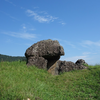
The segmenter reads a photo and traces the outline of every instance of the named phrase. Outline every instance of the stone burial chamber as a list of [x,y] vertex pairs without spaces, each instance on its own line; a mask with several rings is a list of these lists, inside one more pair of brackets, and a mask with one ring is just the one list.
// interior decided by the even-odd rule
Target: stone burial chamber
[[27,66],[31,66],[34,65],[39,68],[45,69],[50,73],[53,75],[57,75],[63,72],[67,72],[72,70],[75,69],[83,69],[88,68],[82,64],[86,64],[84,60],[80,59],[81,60],[76,61],[76,63],[64,61],[60,61],[59,59],[61,58],[59,57],[65,54],[64,51],[63,47],[61,46],[57,40],[53,40],[49,39],[47,40],[43,40],[38,42],[34,44],[26,50],[25,55],[27,59]]
[[27,65],[29,66],[34,65],[38,67],[39,68],[47,69],[47,70],[57,61],[58,61],[61,55],[64,55],[64,50],[62,46],[61,46],[57,40],[53,40],[55,41],[48,39],[50,40],[45,40],[38,42],[34,44],[26,50],[25,55],[27,59]]

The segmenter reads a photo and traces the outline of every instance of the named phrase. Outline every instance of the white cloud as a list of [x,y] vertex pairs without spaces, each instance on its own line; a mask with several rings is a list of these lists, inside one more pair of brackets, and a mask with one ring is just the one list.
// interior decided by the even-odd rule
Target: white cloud
[[59,59],[63,61],[65,60],[66,61],[71,61],[75,63],[78,59],[81,59],[86,60],[84,61],[90,65],[100,64],[99,60],[100,58],[97,54],[98,53],[88,52],[83,52],[82,55],[76,56],[66,57],[68,56],[63,56]]
[[58,22],[61,23],[59,24],[66,25],[66,23],[61,21],[62,22]]
[[26,33],[22,33],[18,32],[20,33],[14,32],[2,32],[2,33],[13,37],[26,39],[31,39],[36,38],[36,35],[34,34]]
[[24,27],[23,25],[23,29],[26,29],[25,25]]
[[41,23],[46,22],[52,22],[56,19],[58,18],[56,17],[54,17],[49,15],[41,16],[36,13],[35,12],[31,10],[27,10],[26,12],[30,15],[28,16],[33,16],[34,19]]
[[23,24],[21,25],[22,29],[21,30],[25,32],[29,31],[33,31],[36,30],[32,25],[28,24],[29,25]]
[[95,42],[88,40],[86,40],[82,42],[83,45],[94,46],[100,46],[100,41]]
[[87,61],[91,64],[95,64],[99,62],[98,60],[100,59],[99,54],[100,56],[100,49],[99,51],[100,47],[100,40],[98,41],[85,40],[80,43],[82,45],[80,46],[86,47],[82,49],[85,50],[85,48],[86,48],[88,52],[85,52],[81,53],[85,56],[88,56],[88,58],[92,59]]
[[[74,49],[73,50],[73,51],[69,48],[66,49],[66,46],[65,49],[67,50],[68,50],[68,49],[70,50],[68,51],[66,51],[67,53],[68,55],[68,57],[66,55],[63,57],[62,55],[61,60],[76,62],[78,59],[84,59],[89,65],[93,64],[92,65],[99,63],[100,55],[99,57],[100,53],[100,49],[99,51],[100,47],[100,41],[95,41],[97,42],[87,40],[82,42],[81,41],[81,46],[87,47],[88,48],[83,48],[76,45],[78,44],[74,45],[72,43],[65,40],[62,40],[56,39],[59,40],[64,46],[66,42],[67,45],[71,45],[69,46],[73,47],[77,49],[77,55],[73,56],[72,54],[74,53],[71,54],[68,54],[69,52],[69,51],[73,52],[74,52]],[[78,50],[78,48],[81,48],[81,50]]]
[[60,24],[64,25],[67,24],[63,22]]

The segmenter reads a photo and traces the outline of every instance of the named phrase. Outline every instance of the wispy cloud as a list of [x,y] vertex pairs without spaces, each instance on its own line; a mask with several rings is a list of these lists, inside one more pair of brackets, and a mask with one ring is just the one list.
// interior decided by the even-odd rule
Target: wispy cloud
[[64,25],[67,24],[63,22],[60,24]]
[[21,30],[25,32],[27,31],[26,25],[24,24],[21,25],[22,29]]
[[61,60],[65,61],[63,60],[67,61],[71,61],[75,63],[78,59],[82,59],[86,61],[87,63],[91,65],[92,63],[92,65],[98,63],[99,63],[99,59],[100,57],[96,55],[98,54],[94,52],[83,52],[81,55],[68,57],[66,56],[63,57],[62,55]]
[[35,13],[35,12],[31,10],[27,10],[26,13],[28,13],[29,16],[33,16],[34,19],[41,23],[46,22],[53,22],[56,18],[57,20],[57,17],[49,16],[51,15],[46,15],[42,16],[37,13]]
[[24,7],[20,7],[22,9],[26,9]]
[[26,29],[25,25],[24,27],[23,25],[23,29]]
[[84,41],[80,44],[87,46],[100,46],[100,41],[94,42],[95,41],[86,40]]
[[[96,56],[80,55],[80,56],[72,56],[72,57],[61,57],[61,59],[60,60],[64,61],[65,60],[65,61],[71,61],[75,63],[78,59],[82,59],[85,60],[86,63],[90,65],[94,65],[94,64],[100,64],[99,62],[99,60],[98,60],[100,57],[95,57]],[[97,59],[97,58],[99,58]]]
[[88,58],[89,60],[88,56],[74,56],[72,57],[62,57],[61,60],[70,61],[75,62],[79,59],[83,59],[87,61]]
[[[75,44],[77,45],[73,45],[72,43],[65,40],[59,40],[61,43],[65,45],[64,43],[67,43],[65,44],[72,46],[73,48],[74,46],[76,50],[77,48],[77,52],[76,55],[73,56],[72,54],[74,54],[72,53],[75,52],[70,49],[69,50],[69,51],[68,51],[65,51],[65,53],[66,55],[66,53],[67,52],[67,55],[68,56],[64,55],[66,56],[62,57],[61,56],[61,60],[70,61],[75,62],[79,59],[83,59],[89,64],[95,64],[99,62],[98,58],[99,59],[100,59],[99,54],[100,56],[100,49],[99,51],[100,47],[100,41],[96,41],[96,42],[88,40],[87,40],[80,42],[81,44],[81,46],[83,46],[83,48],[79,46],[79,45]],[[70,51],[71,52],[73,52],[68,54],[69,52]],[[78,48],[81,48],[79,51]],[[84,47],[88,47],[86,48],[84,48]],[[64,47],[66,48],[66,46]],[[67,49],[65,49],[67,50],[69,49]]]
[[63,40],[66,44],[71,46],[71,47],[75,48],[76,46],[70,42],[65,40]]
[[26,33],[14,32],[2,32],[2,33],[13,37],[26,39],[32,39],[36,38],[36,35],[34,34]]
[[38,9],[40,7],[36,6],[38,7],[33,7],[34,9]]
[[97,54],[97,52],[93,51],[95,52],[85,52],[81,53],[85,56],[89,56],[92,55],[92,56]]
[[88,55],[92,53],[90,52],[84,52],[81,54],[86,55]]
[[61,23],[59,24],[66,25],[66,23],[62,21],[58,23]]
[[8,0],[4,0],[7,2],[8,2],[14,6],[16,6],[14,3]]
[[19,21],[18,19],[14,17],[9,14],[2,11],[0,11],[0,12],[13,19]]
[[22,29],[21,30],[25,32],[29,31],[33,31],[36,30],[32,25],[28,24],[29,25],[23,24],[21,25]]
[[69,41],[60,39],[54,38],[52,39],[57,40],[60,42],[62,43],[60,44],[65,44],[71,46],[72,48],[76,48],[76,46]]

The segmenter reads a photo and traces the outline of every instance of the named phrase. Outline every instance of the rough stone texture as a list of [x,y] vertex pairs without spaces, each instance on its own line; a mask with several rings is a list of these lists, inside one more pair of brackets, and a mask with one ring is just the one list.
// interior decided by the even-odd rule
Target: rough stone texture
[[39,68],[46,69],[47,69],[47,63],[48,61],[42,57],[36,57],[38,56],[35,57],[36,56],[30,57],[27,59],[27,62],[30,62],[26,64],[29,66],[30,66],[34,65]]
[[36,43],[34,44],[26,50],[25,56],[27,57],[32,56],[36,56],[43,57],[47,59],[51,58],[53,56],[57,56],[64,55],[64,50],[62,46],[60,46],[59,42],[56,40],[52,41],[54,40],[47,39],[49,40],[44,40]]
[[87,67],[82,64],[88,64],[84,61],[86,60],[80,59],[75,62],[79,62],[77,63],[76,63],[69,61],[63,61],[59,60],[52,65],[48,70],[48,72],[52,74],[53,75],[58,75],[64,72],[68,72],[74,70],[78,70],[87,69]]
[[37,66],[39,68],[48,69],[55,64],[58,59],[59,61],[60,56],[63,55],[64,55],[64,50],[62,46],[61,46],[57,40],[53,40],[47,39],[49,40],[44,40],[36,43],[34,44],[26,50],[25,55],[27,59],[27,64],[28,66],[33,65]]
[[61,55],[64,55],[64,50],[62,46],[61,46],[57,40],[52,40],[48,39],[50,40],[45,40],[38,42],[34,44],[26,50],[25,55],[27,59],[27,65],[29,66],[34,65],[39,68],[45,69],[49,70],[47,71],[53,75],[59,75],[61,73],[70,71],[75,70],[86,69],[87,67],[82,64],[88,64],[84,61],[86,60],[80,59],[78,60],[74,63],[70,61],[60,61],[59,59]]
[[[60,60],[58,61],[59,70],[58,70],[58,73],[60,74],[60,73],[63,73],[64,72],[72,71],[72,70],[81,70],[81,69],[87,69],[87,67],[82,64],[87,64],[84,60],[81,59],[81,60],[80,59],[76,61],[77,63],[74,63],[70,61],[61,61]],[[80,61],[80,63],[78,63]],[[82,62],[81,62],[82,61]]]
[[58,63],[59,67],[59,73],[67,72],[75,69],[76,67],[76,66],[73,62],[69,61],[60,61],[59,59]]
[[74,63],[78,65],[83,65],[84,64],[89,65],[84,61],[86,60],[80,59],[79,59]]

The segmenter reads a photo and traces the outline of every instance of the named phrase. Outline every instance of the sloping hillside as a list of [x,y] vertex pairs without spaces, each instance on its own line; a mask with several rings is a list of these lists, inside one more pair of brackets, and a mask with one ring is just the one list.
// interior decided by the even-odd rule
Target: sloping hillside
[[[88,66],[88,69],[80,70],[75,70],[70,72],[62,73],[61,75],[55,76],[54,76],[50,74],[45,70],[41,69],[39,69],[36,67],[35,66],[29,67],[26,66],[26,62],[22,61],[23,62],[17,61],[13,62],[0,62],[0,100],[100,100],[100,65],[90,66]],[[28,98],[30,99],[27,99]]]

